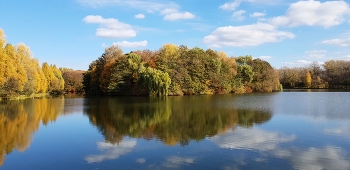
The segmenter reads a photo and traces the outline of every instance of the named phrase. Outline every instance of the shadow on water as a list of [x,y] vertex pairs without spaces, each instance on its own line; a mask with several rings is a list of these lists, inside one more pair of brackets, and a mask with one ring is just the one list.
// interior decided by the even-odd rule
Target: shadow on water
[[[219,104],[225,101],[225,97],[205,96],[185,96],[181,97],[155,98],[130,97],[116,98],[87,98],[84,102],[84,112],[89,118],[91,123],[96,126],[105,137],[106,142],[114,143],[120,143],[125,136],[137,138],[143,138],[148,140],[155,139],[162,141],[165,145],[171,145],[180,144],[182,147],[188,145],[190,141],[199,141],[216,135],[220,133],[225,133],[230,129],[234,130],[238,126],[246,128],[250,128],[257,124],[261,124],[267,122],[272,118],[272,114],[268,111],[264,110],[244,109],[237,109],[230,107],[223,107]],[[232,95],[226,99],[233,100]]]

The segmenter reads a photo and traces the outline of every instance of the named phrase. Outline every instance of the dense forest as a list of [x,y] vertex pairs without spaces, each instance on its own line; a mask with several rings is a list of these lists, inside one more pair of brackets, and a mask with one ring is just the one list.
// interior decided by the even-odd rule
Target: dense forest
[[296,67],[292,68],[284,67],[279,70],[280,77],[280,81],[284,88],[321,88],[344,89],[350,89],[350,61],[338,60],[328,60],[324,64],[320,64],[317,62],[312,62],[309,66],[305,67]]
[[279,91],[282,87],[279,82],[279,73],[269,63],[260,59],[254,59],[250,56],[229,57],[223,52],[214,51],[210,49],[206,50],[196,47],[191,49],[185,46],[178,46],[171,44],[165,44],[160,49],[155,51],[147,50],[139,50],[124,54],[122,50],[116,46],[107,47],[101,57],[91,63],[88,69],[84,75],[84,90],[90,94],[121,95],[143,95],[156,96],[179,95],[221,94],[230,93],[242,93],[255,91],[266,92]]
[[45,93],[62,93],[62,91],[82,91],[82,71],[76,71],[64,68],[57,68],[56,65],[50,65],[44,62],[41,66],[36,58],[33,58],[30,49],[25,44],[21,43],[15,46],[6,42],[4,31],[0,29],[0,98],[9,98],[23,95],[26,96],[30,96],[34,94]]

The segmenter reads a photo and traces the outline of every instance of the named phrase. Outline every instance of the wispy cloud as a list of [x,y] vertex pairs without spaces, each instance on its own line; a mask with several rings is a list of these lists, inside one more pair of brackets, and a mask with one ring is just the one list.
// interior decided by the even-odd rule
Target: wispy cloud
[[326,55],[327,51],[325,50],[315,50],[311,51],[307,51],[305,52],[307,60],[308,59],[321,59],[326,57]]
[[309,65],[314,61],[302,60],[298,60],[296,61],[286,62],[282,63],[285,65],[289,65],[295,67],[300,67]]
[[163,163],[163,166],[167,168],[174,168],[178,169],[180,165],[183,165],[190,164],[194,163],[195,159],[190,157],[183,157],[174,156],[166,158],[167,162]]
[[325,40],[321,42],[324,44],[328,44],[337,46],[346,47],[350,46],[350,38],[346,38],[342,39],[335,39]]
[[166,8],[177,8],[179,7],[176,3],[157,0],[75,0],[82,5],[91,7],[95,8],[99,8],[109,6],[119,6],[126,7],[143,10],[148,11],[146,12],[160,11]]
[[126,41],[116,42],[112,44],[115,46],[116,46],[128,48],[140,47],[144,47],[147,46],[148,42],[145,40],[143,41],[136,41],[132,42]]
[[261,59],[264,60],[269,60],[273,58],[272,56],[258,56],[260,57],[256,57]]
[[247,12],[244,10],[238,10],[240,11],[235,11],[232,15],[233,18],[239,20],[243,20],[245,17],[242,15]]
[[336,166],[336,169],[348,169],[350,166],[350,162],[343,156],[347,154],[342,148],[330,146],[326,146],[322,148],[316,148],[312,147],[305,149],[297,148],[286,150],[281,149],[271,152],[278,157],[284,158],[289,160],[295,169],[305,170],[316,169],[334,169]]

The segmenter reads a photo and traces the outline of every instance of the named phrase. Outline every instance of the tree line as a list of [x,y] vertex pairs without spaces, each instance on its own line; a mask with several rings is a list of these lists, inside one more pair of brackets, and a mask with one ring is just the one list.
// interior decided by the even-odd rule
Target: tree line
[[345,89],[350,89],[350,61],[340,60],[330,60],[321,64],[317,62],[312,62],[309,66],[303,67],[296,67],[292,68],[286,67],[279,69],[280,79],[281,84],[286,88],[322,88]]
[[143,95],[156,96],[179,95],[221,94],[232,93],[242,93],[256,91],[266,92],[279,91],[282,87],[279,82],[279,74],[269,63],[260,59],[254,59],[250,56],[229,57],[223,52],[218,52],[211,49],[204,50],[198,47],[193,48],[189,48],[183,45],[179,46],[171,44],[165,44],[159,50],[153,51],[147,49],[134,51],[126,54],[117,46],[113,46],[106,48],[103,54],[89,65],[89,69],[84,73],[83,82],[85,92],[89,94],[116,95]]
[[[29,96],[40,93],[60,93],[68,88],[78,89],[82,90],[82,72],[75,73],[76,71],[59,68],[55,67],[57,66],[44,62],[40,67],[38,59],[32,57],[32,54],[30,50],[25,44],[21,43],[15,46],[11,44],[6,42],[5,35],[2,29],[0,29],[0,98],[7,98],[14,97],[22,95]],[[70,79],[74,79],[74,83],[71,83]]]

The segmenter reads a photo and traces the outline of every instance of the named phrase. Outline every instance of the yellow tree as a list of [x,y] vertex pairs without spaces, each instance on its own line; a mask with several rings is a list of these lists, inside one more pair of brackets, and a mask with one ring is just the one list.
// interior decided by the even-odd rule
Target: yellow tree
[[42,64],[42,68],[43,74],[44,74],[47,81],[47,88],[48,86],[47,90],[49,91],[53,91],[55,87],[53,87],[53,85],[57,78],[55,76],[52,70],[52,69],[49,64],[45,62]]
[[64,90],[64,79],[63,79],[61,71],[55,66],[57,65],[51,65],[51,69],[52,69],[54,76],[55,74],[56,80],[54,81],[58,81],[57,87],[56,90],[60,91]]
[[15,47],[10,44],[6,44],[5,49],[5,51],[8,57],[7,58],[5,70],[5,78],[7,78],[5,89],[9,92],[19,92],[23,91],[23,88],[27,80],[27,76],[25,71],[24,68],[24,64],[22,59],[21,56],[17,55],[17,53]]
[[160,51],[164,56],[165,57],[169,60],[175,60],[177,59],[179,54],[178,53],[178,46],[177,46],[173,44],[165,44],[161,47]]
[[24,85],[24,89],[25,94],[29,95],[35,93],[36,91],[36,86],[39,74],[38,75],[37,71],[34,66],[32,58],[32,53],[31,53],[29,48],[22,43],[21,43],[16,46],[16,50],[17,62],[19,63],[19,67],[24,69],[24,70],[26,74],[26,82]]
[[305,84],[306,88],[310,88],[311,87],[312,79],[311,75],[309,71],[306,71],[305,78]]
[[0,29],[0,88],[3,87],[4,84],[6,80],[5,75],[6,60],[7,56],[5,52],[3,47],[6,42],[5,36],[6,37],[2,29]]

